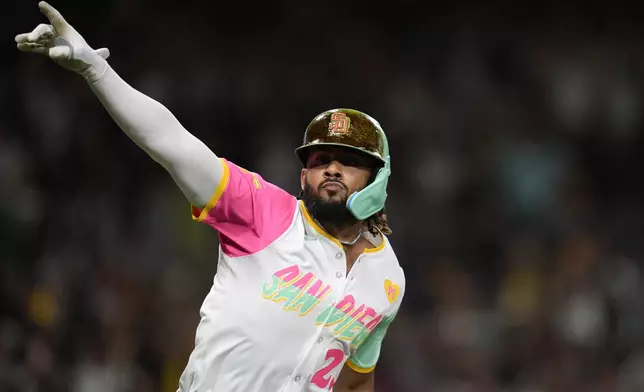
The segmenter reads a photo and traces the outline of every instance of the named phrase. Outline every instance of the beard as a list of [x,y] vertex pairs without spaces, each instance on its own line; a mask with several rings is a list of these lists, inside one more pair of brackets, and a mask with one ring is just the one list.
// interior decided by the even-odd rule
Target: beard
[[[302,198],[307,209],[311,216],[321,225],[326,228],[328,227],[341,228],[353,225],[358,221],[346,206],[347,198],[342,198],[338,201],[324,200],[320,195],[315,193],[310,183],[306,181],[303,193]],[[324,184],[323,182],[320,187]]]

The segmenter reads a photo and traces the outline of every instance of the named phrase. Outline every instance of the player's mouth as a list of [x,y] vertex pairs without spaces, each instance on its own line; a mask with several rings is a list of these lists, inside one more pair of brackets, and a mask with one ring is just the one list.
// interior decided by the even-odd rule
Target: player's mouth
[[344,185],[339,182],[335,181],[329,181],[325,183],[324,183],[321,188],[330,191],[334,191],[336,192],[345,189]]

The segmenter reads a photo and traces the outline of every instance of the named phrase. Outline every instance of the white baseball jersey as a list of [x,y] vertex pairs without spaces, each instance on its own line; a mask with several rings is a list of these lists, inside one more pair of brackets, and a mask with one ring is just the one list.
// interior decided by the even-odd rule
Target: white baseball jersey
[[220,241],[218,266],[212,287],[201,308],[201,320],[196,333],[196,344],[180,380],[180,392],[268,392],[331,391],[345,363],[357,372],[368,373],[374,369],[387,328],[399,309],[405,288],[405,276],[385,235],[379,247],[365,250],[348,272],[344,247],[312,220],[303,204],[285,191],[228,161],[224,161],[224,175],[211,200],[203,210],[192,207],[193,218],[218,230]]

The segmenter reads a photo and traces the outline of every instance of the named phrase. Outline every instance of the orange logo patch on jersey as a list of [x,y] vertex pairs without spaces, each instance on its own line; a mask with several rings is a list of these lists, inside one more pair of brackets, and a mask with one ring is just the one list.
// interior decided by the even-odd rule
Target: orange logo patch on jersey
[[348,132],[350,127],[350,118],[345,115],[347,114],[340,112],[336,112],[331,115],[331,117],[328,128],[329,132],[339,134],[343,134]]
[[384,283],[384,286],[385,292],[390,303],[393,303],[398,297],[400,293],[400,286],[396,284],[393,284],[392,280],[386,279]]

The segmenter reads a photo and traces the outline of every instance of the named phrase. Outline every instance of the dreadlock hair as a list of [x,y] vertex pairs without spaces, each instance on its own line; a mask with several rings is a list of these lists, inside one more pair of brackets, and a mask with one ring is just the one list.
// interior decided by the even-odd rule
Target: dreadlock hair
[[384,209],[374,214],[366,220],[367,225],[369,230],[373,235],[377,235],[378,231],[379,231],[386,235],[391,235],[392,231],[388,224],[387,216]]

